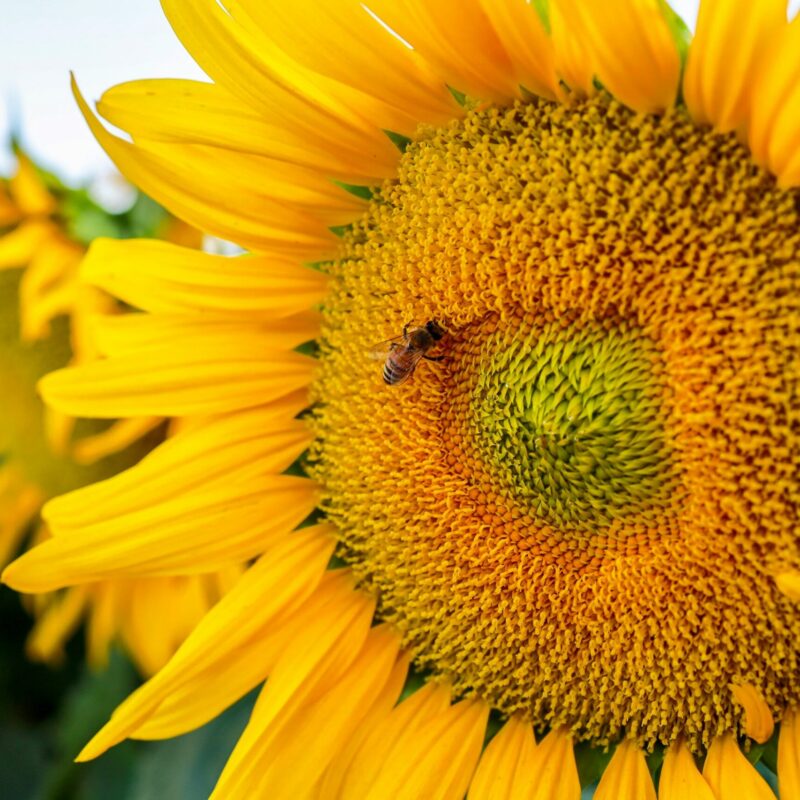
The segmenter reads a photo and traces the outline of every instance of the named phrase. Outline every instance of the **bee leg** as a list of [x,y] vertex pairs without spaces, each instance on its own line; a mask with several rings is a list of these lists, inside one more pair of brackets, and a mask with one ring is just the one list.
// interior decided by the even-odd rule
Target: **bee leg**
[[445,355],[433,356],[424,355],[423,357],[425,360],[439,362],[445,359]]

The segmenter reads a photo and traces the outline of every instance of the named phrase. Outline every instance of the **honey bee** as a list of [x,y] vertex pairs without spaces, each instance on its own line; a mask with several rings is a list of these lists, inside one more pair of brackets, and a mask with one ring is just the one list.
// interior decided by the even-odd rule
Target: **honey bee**
[[412,327],[405,325],[401,336],[387,341],[375,354],[385,358],[383,369],[383,379],[386,384],[393,386],[401,385],[412,376],[420,360],[441,361],[443,356],[432,356],[427,353],[443,338],[445,331],[436,321],[431,320],[420,327]]

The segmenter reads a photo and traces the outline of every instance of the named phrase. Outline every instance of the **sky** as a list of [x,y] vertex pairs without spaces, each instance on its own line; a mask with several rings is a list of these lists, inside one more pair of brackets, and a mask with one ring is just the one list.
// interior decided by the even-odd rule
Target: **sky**
[[[73,184],[84,183],[111,170],[111,165],[89,133],[76,107],[69,89],[69,71],[73,70],[87,99],[96,100],[108,86],[127,80],[156,77],[203,79],[203,74],[183,49],[163,15],[158,0],[125,0],[116,3],[103,0],[1,0],[13,9],[3,14],[3,45],[0,49],[0,137],[6,140],[13,126],[21,131],[23,143],[37,159]],[[692,28],[696,17],[698,0],[677,0],[671,4]],[[8,157],[3,153],[0,157],[0,174],[7,174],[10,168]]]

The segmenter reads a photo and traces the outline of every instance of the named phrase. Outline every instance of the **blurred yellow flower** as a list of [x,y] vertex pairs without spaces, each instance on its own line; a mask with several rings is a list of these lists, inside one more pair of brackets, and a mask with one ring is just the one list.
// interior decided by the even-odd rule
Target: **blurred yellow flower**
[[[660,766],[660,800],[770,798],[771,790],[741,750],[737,737],[773,742],[774,720],[782,720],[777,759],[783,797],[800,796],[800,647],[798,509],[800,498],[800,116],[800,20],[787,23],[785,1],[703,0],[694,39],[662,1],[371,0],[368,10],[356,0],[163,0],[169,23],[213,82],[150,80],[120,85],[103,94],[97,111],[133,141],[113,136],[77,96],[94,134],[125,175],[184,220],[253,252],[229,259],[153,241],[97,241],[83,264],[83,278],[144,312],[106,329],[104,359],[47,376],[42,393],[61,412],[85,417],[202,417],[115,479],[51,500],[44,514],[56,535],[7,569],[4,580],[23,591],[216,570],[243,560],[257,559],[160,672],[126,701],[79,756],[90,759],[126,737],[163,738],[193,730],[268,677],[247,727],[220,778],[213,798],[522,798],[579,800],[582,785],[573,743],[615,747],[597,786],[597,800],[656,798],[652,770]],[[384,386],[371,343],[388,338],[389,376],[417,369],[401,386]],[[484,748],[490,709],[507,722]],[[430,678],[422,688],[406,679],[410,662]]]
[[[164,437],[162,417],[121,420],[110,425],[81,425],[82,432],[74,437],[75,418],[43,407],[34,388],[39,376],[68,362],[85,365],[99,357],[94,328],[98,314],[116,314],[120,305],[105,293],[78,281],[78,268],[86,250],[75,234],[86,213],[73,208],[79,194],[54,183],[49,187],[42,173],[26,154],[18,152],[18,166],[13,178],[0,183],[0,278],[2,309],[0,324],[0,366],[5,402],[0,434],[0,563],[5,565],[23,544],[27,534],[34,543],[49,538],[48,527],[38,517],[41,504],[50,497],[109,476],[131,465]],[[142,671],[149,675],[162,666],[197,622],[238,575],[238,567],[214,575],[92,583],[64,591],[37,595],[30,599],[37,622],[27,645],[31,657],[51,661],[61,657],[63,645],[85,616],[87,623],[88,660],[95,665],[104,663],[110,643],[120,638]],[[178,238],[187,245],[200,245],[198,231],[157,212],[157,233]]]

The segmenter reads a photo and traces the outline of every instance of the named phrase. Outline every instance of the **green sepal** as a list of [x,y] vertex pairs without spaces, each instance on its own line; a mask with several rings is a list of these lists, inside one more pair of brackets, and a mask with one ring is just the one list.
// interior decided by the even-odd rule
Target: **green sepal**
[[613,753],[612,749],[604,750],[598,747],[592,747],[588,742],[580,742],[573,747],[581,788],[586,787],[598,781],[603,773]]
[[412,664],[409,669],[402,691],[398,700],[398,704],[412,695],[424,686],[428,678],[430,673],[424,671],[416,670]]
[[540,19],[549,36],[551,33],[551,27],[549,15],[549,0],[530,0],[530,2]]
[[363,200],[369,201],[374,197],[372,189],[368,186],[349,184],[342,181],[334,180],[333,183],[343,189],[347,192]]
[[384,128],[384,132],[390,140],[398,149],[401,153],[405,153],[406,150],[413,141],[412,139],[406,136]]
[[777,774],[777,761],[778,743],[780,731],[780,726],[777,726],[771,738],[764,744],[761,756],[761,761],[773,772]]
[[352,228],[352,224],[347,224],[343,225],[330,226],[329,229],[333,234],[342,239]]
[[683,78],[689,47],[692,37],[691,31],[685,22],[666,0],[658,0],[659,5],[662,15],[666,22],[679,54],[680,62],[680,76],[677,103],[682,105],[683,101],[682,91]]
[[468,103],[468,98],[466,94],[456,89],[448,84],[447,88],[450,93],[456,101],[461,107],[466,107]]

